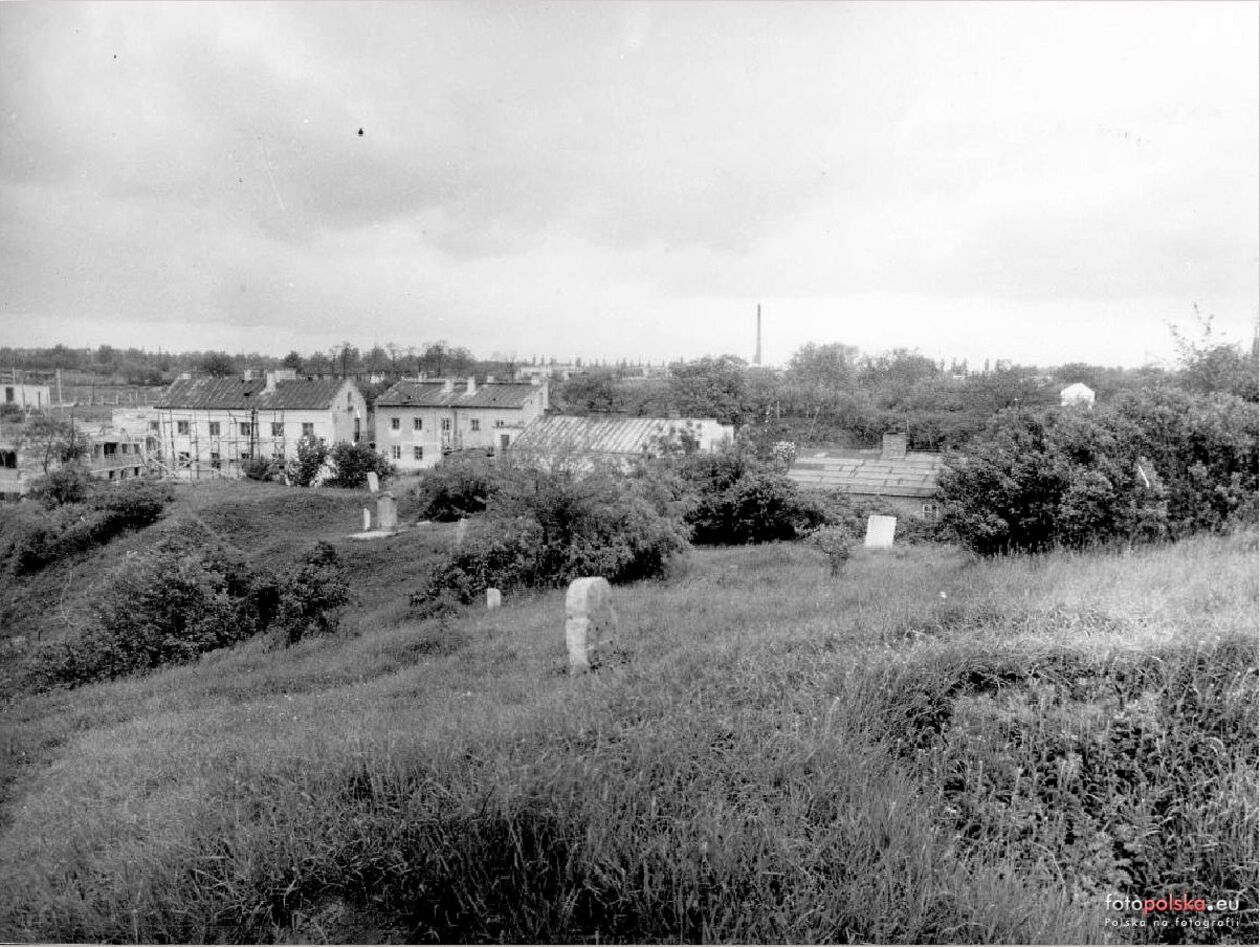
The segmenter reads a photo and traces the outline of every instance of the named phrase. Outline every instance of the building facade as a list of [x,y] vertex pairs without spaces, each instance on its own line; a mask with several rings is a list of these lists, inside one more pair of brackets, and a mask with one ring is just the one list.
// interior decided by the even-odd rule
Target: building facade
[[532,421],[542,416],[548,406],[548,385],[544,380],[527,383],[487,382],[479,385],[473,377],[462,381],[400,381],[378,397],[374,407],[376,448],[402,472],[422,470],[437,465],[445,455],[455,451],[481,449],[494,453],[507,449]]
[[298,442],[304,437],[314,437],[328,444],[359,443],[368,437],[366,400],[351,379],[297,379],[291,369],[227,378],[185,378],[174,382],[148,415],[148,434],[157,438],[165,474],[187,479],[242,476],[245,464],[255,457],[283,462],[296,459]]
[[51,407],[50,390],[49,386],[25,384],[11,382],[3,384],[3,398],[1,403],[15,406],[24,410],[43,410]]

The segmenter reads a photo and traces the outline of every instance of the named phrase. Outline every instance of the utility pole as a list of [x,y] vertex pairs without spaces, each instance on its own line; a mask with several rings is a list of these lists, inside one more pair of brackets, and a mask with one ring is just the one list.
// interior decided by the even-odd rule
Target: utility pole
[[756,347],[753,364],[757,366],[761,366],[762,356],[762,333],[761,310],[761,304],[757,303],[756,331]]

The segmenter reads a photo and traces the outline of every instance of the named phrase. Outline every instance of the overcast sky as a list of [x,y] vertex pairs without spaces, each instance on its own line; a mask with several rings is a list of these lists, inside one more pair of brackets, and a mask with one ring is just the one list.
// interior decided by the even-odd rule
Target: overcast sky
[[869,352],[909,346],[933,357],[1137,365],[1173,355],[1168,322],[1193,325],[1195,305],[1231,338],[1249,342],[1260,296],[1260,4],[1237,3],[394,3],[0,4],[0,345],[69,344],[307,352],[340,342],[418,345],[442,339],[478,354],[663,360],[727,352],[752,358],[756,304],[763,304],[765,361],[782,364],[805,341],[852,343]]

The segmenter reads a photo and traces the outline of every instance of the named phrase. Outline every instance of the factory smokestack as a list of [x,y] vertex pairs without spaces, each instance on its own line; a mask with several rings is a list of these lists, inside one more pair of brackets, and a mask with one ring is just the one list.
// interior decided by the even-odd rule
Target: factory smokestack
[[762,337],[761,306],[758,302],[757,309],[756,332],[756,347],[753,364],[759,366],[761,365],[762,357]]

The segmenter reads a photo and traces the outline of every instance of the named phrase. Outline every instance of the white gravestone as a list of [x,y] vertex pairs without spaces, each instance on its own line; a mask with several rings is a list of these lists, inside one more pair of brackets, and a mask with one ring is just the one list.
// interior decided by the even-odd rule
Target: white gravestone
[[565,634],[571,674],[578,674],[589,670],[597,662],[599,649],[611,643],[616,630],[616,617],[612,607],[611,587],[603,577],[587,577],[574,580],[569,586],[565,599],[566,613]]
[[454,542],[457,549],[462,547],[467,535],[468,529],[468,522],[464,517],[459,520],[456,530]]
[[365,507],[363,510],[363,531],[366,532],[370,531],[371,527],[371,513],[370,508]]
[[486,600],[487,610],[495,610],[501,607],[502,600],[500,590],[496,588],[488,588],[486,591]]
[[377,498],[377,529],[382,530],[396,530],[398,525],[397,505],[391,493],[385,491]]
[[871,515],[868,520],[864,544],[864,548],[889,548],[893,546],[897,518],[893,516]]
[[370,471],[367,475],[368,484],[370,492],[374,493],[379,490],[379,479],[378,474],[374,471]]

